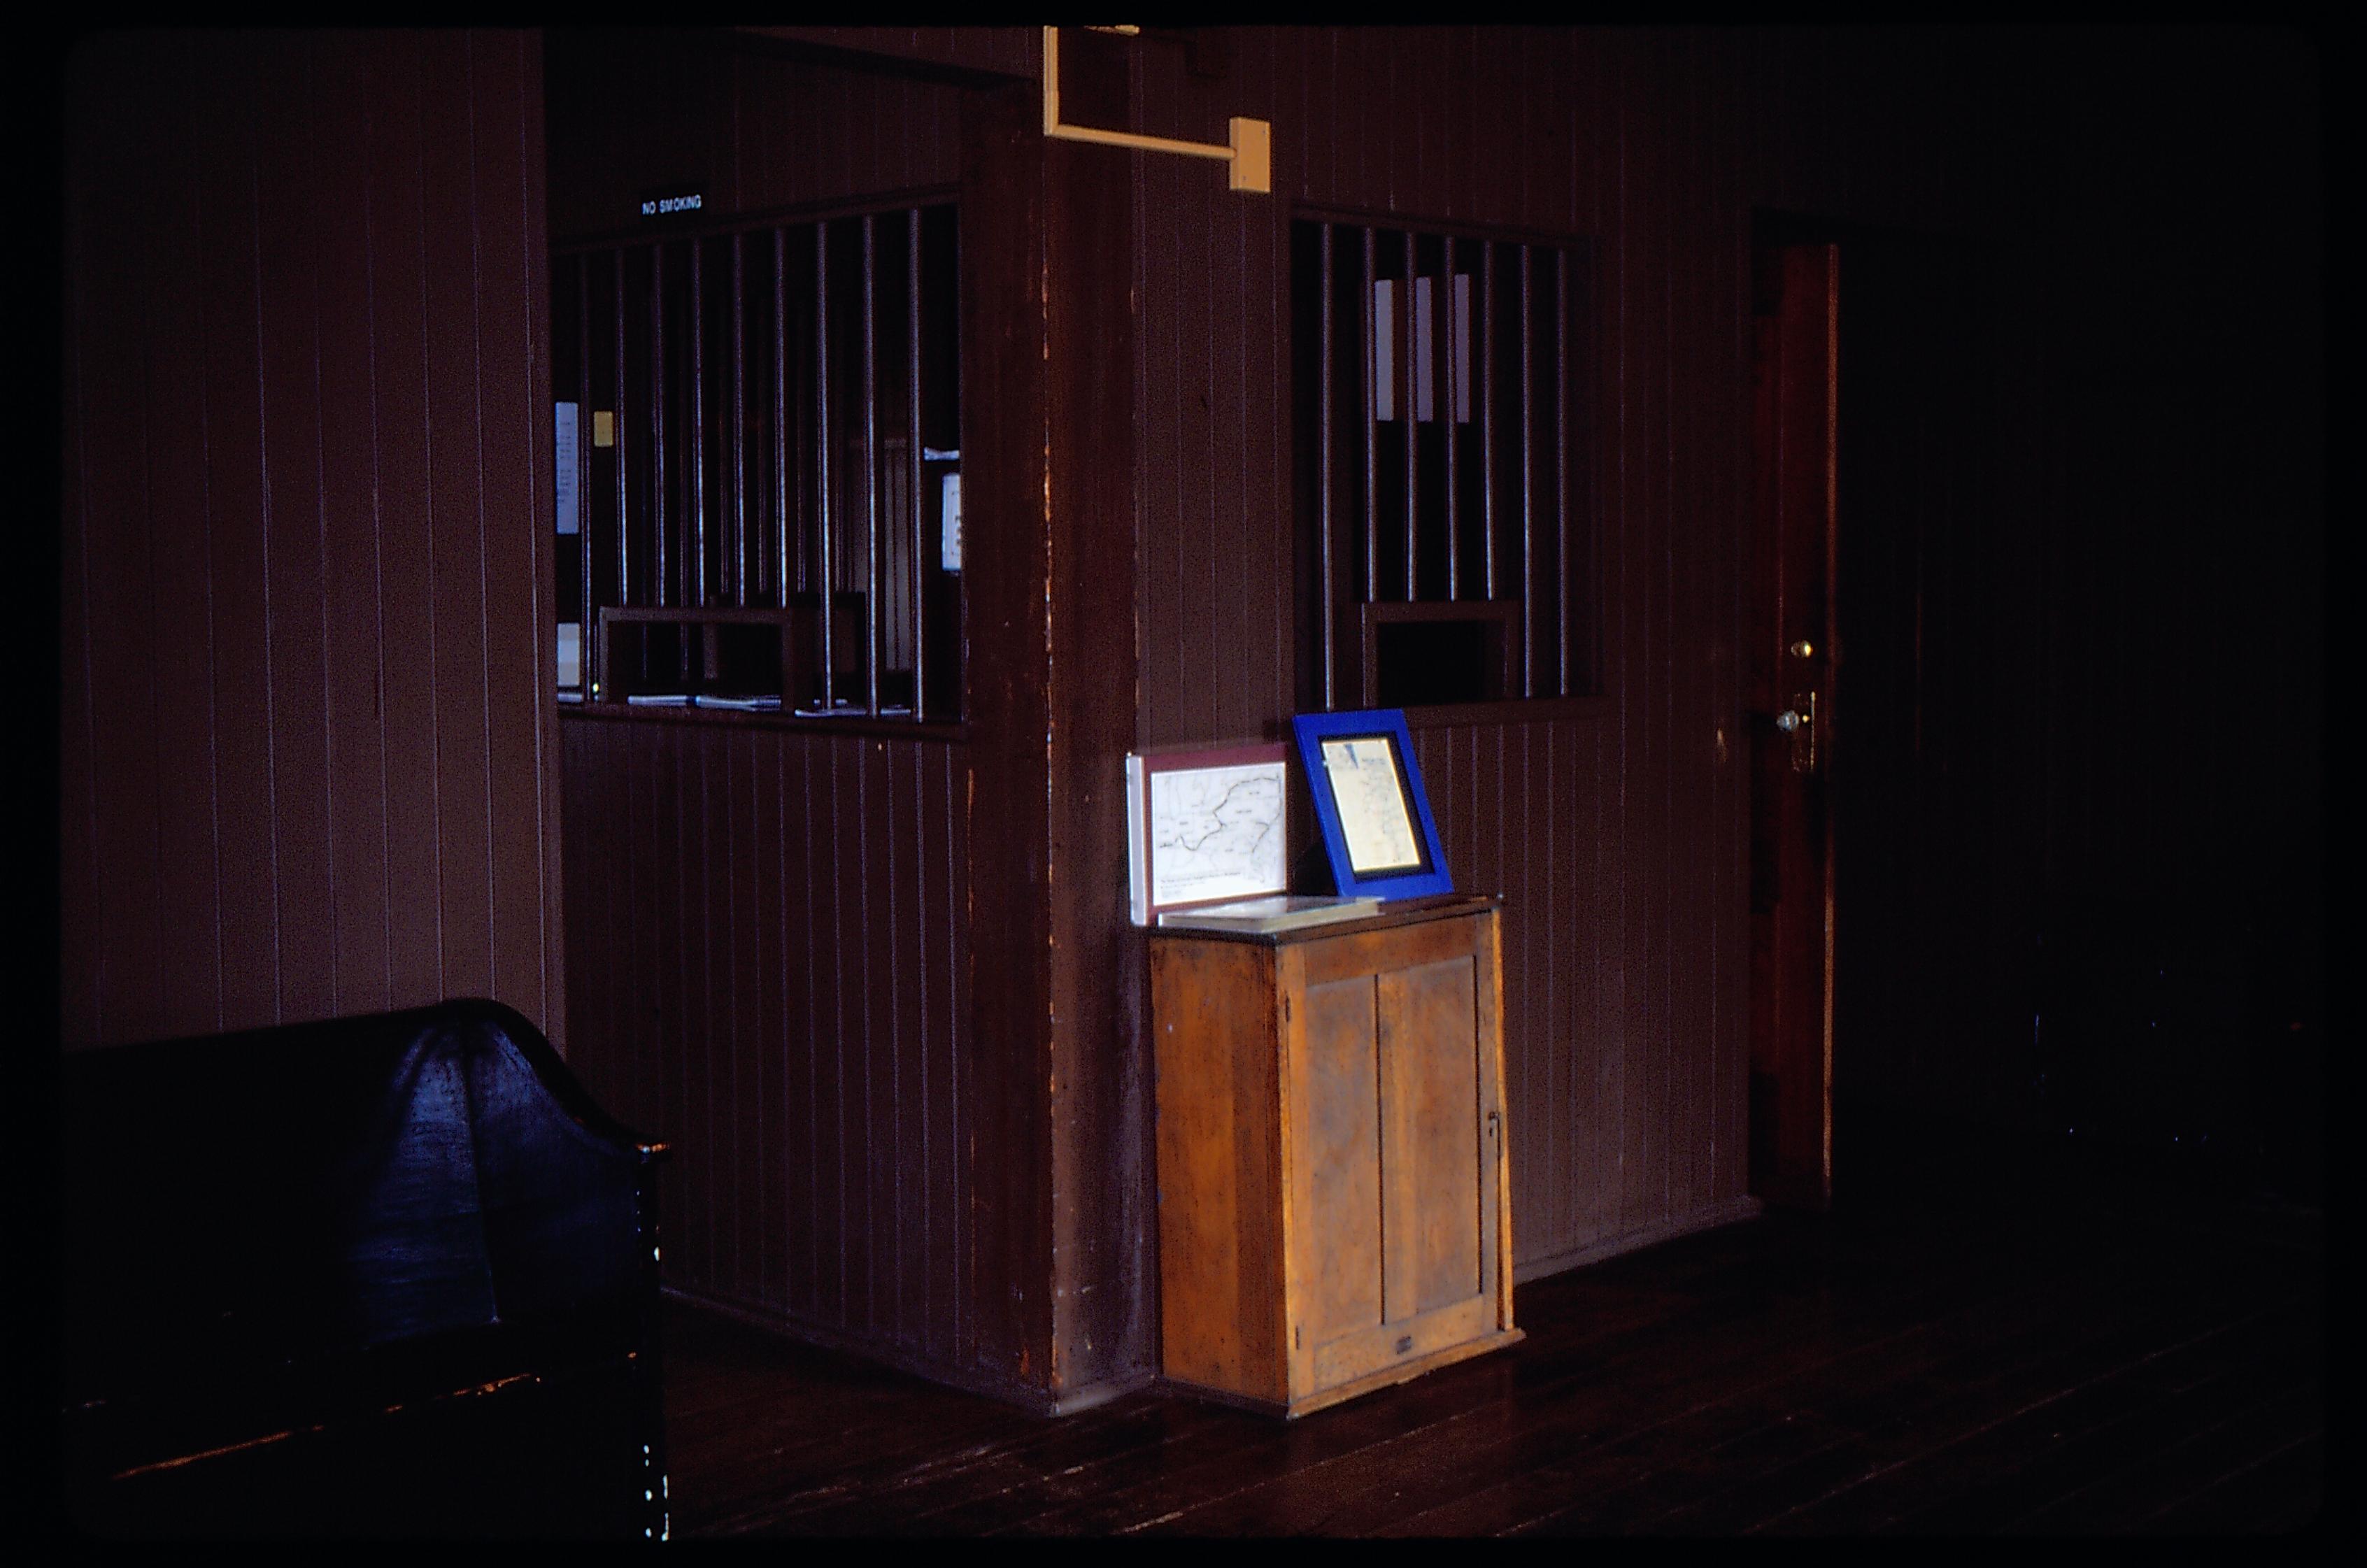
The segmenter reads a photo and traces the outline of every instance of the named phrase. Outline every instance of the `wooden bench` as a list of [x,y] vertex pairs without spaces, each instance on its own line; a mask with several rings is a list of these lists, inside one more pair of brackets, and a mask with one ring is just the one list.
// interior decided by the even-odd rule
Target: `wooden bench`
[[603,1115],[531,1022],[498,1003],[459,1000],[421,1010],[64,1055],[61,1070],[62,1242],[61,1384],[65,1504],[72,1527],[95,1537],[663,1537],[665,1530],[654,1162],[663,1153]]

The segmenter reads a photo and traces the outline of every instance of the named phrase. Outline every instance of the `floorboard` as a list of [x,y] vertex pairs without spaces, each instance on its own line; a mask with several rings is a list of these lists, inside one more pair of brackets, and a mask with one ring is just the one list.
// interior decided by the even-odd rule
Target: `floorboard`
[[2316,1529],[2324,1491],[2324,1242],[2316,1213],[2134,1183],[2066,1179],[1992,1191],[1889,1183],[1883,1197],[1818,1216],[1779,1212],[1518,1287],[1523,1344],[1287,1424],[1151,1389],[1067,1418],[1047,1418],[672,1303],[666,1345],[673,1527],[684,1537],[1750,1535],[2275,1534]]

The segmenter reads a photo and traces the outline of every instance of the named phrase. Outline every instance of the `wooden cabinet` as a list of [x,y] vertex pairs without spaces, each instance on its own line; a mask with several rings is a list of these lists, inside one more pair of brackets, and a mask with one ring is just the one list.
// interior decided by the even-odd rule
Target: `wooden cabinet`
[[1459,896],[1410,902],[1372,919],[1258,936],[1164,929],[1150,937],[1156,1046],[1162,1372],[1173,1385],[1294,1416],[1520,1339],[1512,1319],[1511,1235],[1503,1120],[1498,901]]

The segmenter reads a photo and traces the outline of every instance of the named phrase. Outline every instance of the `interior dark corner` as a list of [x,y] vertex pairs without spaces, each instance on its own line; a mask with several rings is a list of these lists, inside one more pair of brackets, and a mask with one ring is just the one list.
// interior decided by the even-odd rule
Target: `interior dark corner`
[[2324,177],[2320,35],[2282,28],[970,27],[92,31],[62,48],[54,1149],[36,1184],[58,1219],[51,1529],[76,1540],[1036,1535],[2315,1535],[2325,1483]]

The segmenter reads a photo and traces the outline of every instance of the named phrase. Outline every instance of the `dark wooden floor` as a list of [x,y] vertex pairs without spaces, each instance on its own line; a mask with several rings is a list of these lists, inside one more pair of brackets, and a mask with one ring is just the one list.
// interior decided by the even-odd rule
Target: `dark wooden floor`
[[2257,1198],[2179,1196],[2160,1184],[2087,1180],[2072,1194],[2026,1183],[2013,1194],[1902,1184],[1828,1217],[1772,1214],[1520,1287],[1515,1303],[1525,1343],[1288,1425],[1150,1392],[1053,1421],[674,1306],[666,1344],[674,1526],[677,1537],[820,1535],[1963,1534],[2280,1532],[2314,1528],[2321,1506],[2325,1453],[2323,1232],[2315,1212]]

